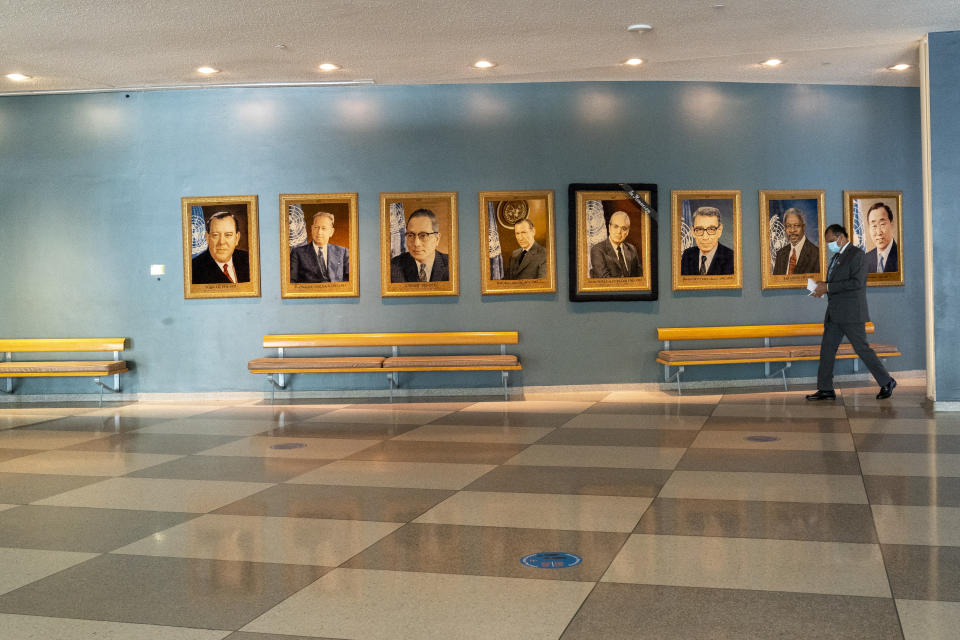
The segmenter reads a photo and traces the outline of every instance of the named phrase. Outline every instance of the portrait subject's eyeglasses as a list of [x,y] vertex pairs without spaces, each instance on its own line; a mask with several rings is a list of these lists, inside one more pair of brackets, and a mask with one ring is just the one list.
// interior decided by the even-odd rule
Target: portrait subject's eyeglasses
[[405,238],[408,243],[413,241],[417,239],[421,242],[426,242],[430,237],[430,236],[438,234],[440,232],[418,232],[420,233],[407,232],[405,234]]
[[709,227],[693,227],[693,234],[698,237],[703,236],[705,232],[707,235],[712,236],[716,235],[719,229],[719,226],[713,226]]

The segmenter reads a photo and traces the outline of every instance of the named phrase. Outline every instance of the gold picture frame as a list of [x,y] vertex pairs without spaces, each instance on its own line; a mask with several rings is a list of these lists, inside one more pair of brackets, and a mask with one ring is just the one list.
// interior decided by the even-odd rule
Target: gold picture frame
[[[211,298],[260,297],[259,241],[257,195],[234,196],[181,197],[182,215],[184,294],[185,299]],[[215,248],[212,252],[209,245],[215,242]]]
[[[854,245],[865,251],[868,268],[867,286],[904,286],[903,258],[902,191],[845,191],[843,192],[844,204],[844,224],[850,235],[849,239]],[[887,247],[878,249],[878,243],[887,239]],[[879,270],[882,263],[883,271]]]
[[759,200],[762,289],[805,289],[809,278],[819,281],[825,281],[827,260],[826,249],[822,240],[825,228],[825,190],[759,190]]
[[[676,190],[671,192],[672,282],[674,291],[687,290],[742,289],[741,191],[737,190]],[[703,213],[708,213],[718,221],[705,227],[702,235],[704,247],[715,237],[709,256],[702,256],[696,238],[696,227],[693,216],[704,207]],[[706,274],[700,275],[698,265],[706,257]],[[713,235],[708,231],[713,227]]]
[[[380,264],[382,297],[440,296],[459,296],[457,192],[401,192],[380,194]],[[408,247],[405,234],[413,233],[423,237],[413,239],[414,244]],[[424,264],[426,282],[418,279],[418,266]],[[427,271],[426,264],[420,261],[421,257],[431,264]],[[430,213],[416,215],[421,209]]]
[[279,194],[281,277],[281,298],[359,297],[357,193],[315,193],[311,194]]
[[[481,290],[482,295],[497,294],[556,293],[554,193],[550,190],[522,190],[518,191],[480,191],[478,198],[480,254],[482,283]],[[520,242],[530,242],[525,249]]]
[[[571,222],[571,239],[574,244],[571,259],[573,263],[571,299],[579,301],[594,300],[656,300],[656,269],[654,224],[650,217],[619,185],[611,184],[586,185],[577,183],[570,188]],[[648,206],[656,207],[656,185],[629,185]],[[611,242],[611,234],[623,235],[619,246],[622,263]]]

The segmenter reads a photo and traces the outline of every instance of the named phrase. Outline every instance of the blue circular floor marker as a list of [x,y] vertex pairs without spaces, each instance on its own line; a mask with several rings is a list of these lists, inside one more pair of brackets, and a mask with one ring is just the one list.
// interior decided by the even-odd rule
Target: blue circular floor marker
[[778,441],[780,438],[772,436],[754,435],[752,436],[748,436],[743,439],[753,442],[771,442]]
[[555,569],[572,567],[582,563],[582,558],[574,554],[562,552],[540,552],[525,556],[520,561],[525,565],[533,568],[544,569]]
[[289,443],[283,443],[272,445],[271,444],[270,449],[280,450],[295,449],[307,447],[305,443],[295,442],[291,442]]

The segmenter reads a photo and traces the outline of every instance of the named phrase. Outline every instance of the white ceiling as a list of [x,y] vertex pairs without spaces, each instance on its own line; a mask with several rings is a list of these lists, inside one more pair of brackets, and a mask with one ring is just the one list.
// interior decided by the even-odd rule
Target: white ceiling
[[[466,0],[0,0],[0,94],[202,85],[370,80],[378,84],[475,83],[578,81],[687,81],[764,82],[918,86],[917,67],[899,74],[885,69],[899,62],[917,65],[919,40],[928,32],[960,30],[960,0],[488,0],[481,2]],[[496,69],[480,72],[469,65],[481,57],[498,62]],[[626,27],[639,21],[655,28],[644,35],[629,34]],[[316,65],[329,60],[343,66],[340,71],[321,73]],[[194,70],[205,63],[223,71],[207,78]],[[765,68],[757,64],[770,56],[785,60],[779,68]],[[2,76],[15,71],[33,78],[16,83]],[[637,68],[621,64],[630,56],[647,61]]]

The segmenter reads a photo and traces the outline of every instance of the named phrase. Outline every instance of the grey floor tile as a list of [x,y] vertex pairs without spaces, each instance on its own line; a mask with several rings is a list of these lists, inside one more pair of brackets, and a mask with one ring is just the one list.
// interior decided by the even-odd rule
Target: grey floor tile
[[915,419],[932,418],[936,416],[931,408],[921,407],[912,407],[892,406],[884,405],[882,400],[877,400],[875,406],[861,405],[846,408],[846,415],[848,419],[889,418],[890,419]]
[[31,431],[42,430],[73,431],[107,432],[124,433],[153,425],[165,421],[165,418],[157,418],[122,416],[70,416],[50,421],[19,428]]
[[584,467],[516,466],[500,466],[468,485],[464,490],[502,492],[650,497],[655,497],[671,474],[670,470]]
[[224,456],[211,456],[191,455],[127,474],[127,477],[181,479],[279,483],[327,464],[327,460],[291,458]]
[[502,464],[526,448],[527,445],[488,443],[475,443],[390,440],[371,446],[344,458],[350,460],[409,461],[484,464]]
[[143,433],[131,432],[88,441],[67,447],[63,450],[86,451],[99,451],[133,453],[154,453],[187,455],[242,439],[242,436],[169,434]]
[[312,437],[358,439],[387,439],[407,432],[417,428],[417,424],[387,424],[365,423],[313,422],[304,421],[291,424],[281,427],[274,427],[260,434],[265,436],[288,437]]
[[816,451],[765,451],[722,449],[688,449],[677,466],[677,470],[730,471],[835,474],[857,475],[861,470],[856,452]]
[[905,640],[955,640],[960,626],[960,603],[954,602],[922,601],[899,599],[896,603],[904,633]]
[[762,429],[767,431],[809,433],[845,433],[850,431],[848,419],[818,418],[772,418],[717,416],[710,416],[702,426],[702,430],[717,431],[736,431],[754,429]]
[[7,504],[26,504],[104,480],[106,477],[9,473],[0,473],[0,503]]
[[896,599],[925,600],[936,600],[960,602],[960,547],[950,547],[918,545],[893,545],[883,544],[881,548],[893,595]]
[[857,450],[863,452],[935,453],[960,453],[960,435],[935,435],[891,434],[854,434],[854,440]]
[[937,478],[914,476],[877,476],[865,475],[863,479],[870,503],[875,504],[956,507],[960,507],[960,477],[941,477]]
[[10,449],[0,448],[0,462],[20,457],[37,453],[42,450],[32,449]]
[[607,446],[673,447],[688,447],[697,436],[697,432],[688,430],[664,429],[659,430],[649,429],[639,429],[565,428],[556,430],[537,441],[538,444],[588,445]]
[[649,415],[676,416],[708,416],[713,412],[716,405],[712,403],[668,403],[614,402],[598,402],[586,410],[584,414],[603,413]]
[[300,636],[269,634],[262,633],[242,632],[238,631],[227,636],[222,640],[342,640],[344,639],[325,638],[317,636]]
[[765,639],[790,640],[836,639],[853,640],[902,640],[896,611],[892,599],[743,590],[616,584],[602,583],[593,591],[565,631],[561,640],[727,640]]
[[[286,424],[309,419],[330,411],[331,408],[304,406],[297,407],[289,406],[249,405],[245,406],[234,406],[226,407],[205,413],[205,418],[226,419],[236,418],[241,419],[257,419],[262,420],[267,424]],[[337,406],[332,409],[341,407]]]
[[463,410],[437,418],[432,424],[455,425],[527,427],[558,427],[567,422],[576,414],[570,413],[552,413],[511,411],[507,412],[499,411],[485,411]]
[[833,504],[656,498],[643,516],[635,529],[635,533],[674,535],[731,537],[823,541],[875,543],[877,539],[869,505],[855,504]]
[[[346,568],[369,569],[562,580],[598,581],[629,535],[624,533],[467,526],[457,525],[410,523],[384,538],[342,565]],[[521,562],[522,557],[535,553],[559,551],[571,553],[584,559],[577,566],[561,569],[541,569],[528,567]]]
[[105,553],[157,532],[182,523],[193,518],[193,514],[112,509],[40,506],[23,506],[0,512],[0,547],[41,549],[98,553]]
[[323,567],[107,554],[95,558],[0,596],[0,612],[44,616],[217,629],[235,630],[317,579],[329,570]]
[[319,485],[296,485],[282,484],[270,488],[249,497],[225,506],[213,512],[218,514],[354,520],[363,520],[387,522],[408,522],[456,492],[445,490],[388,488],[384,487],[346,487]]

